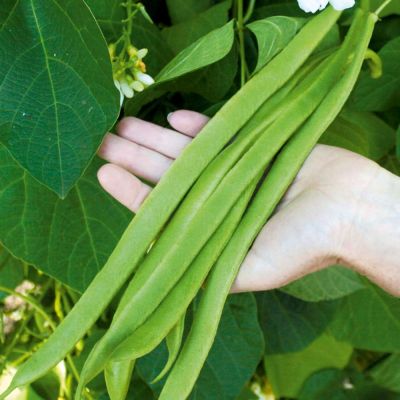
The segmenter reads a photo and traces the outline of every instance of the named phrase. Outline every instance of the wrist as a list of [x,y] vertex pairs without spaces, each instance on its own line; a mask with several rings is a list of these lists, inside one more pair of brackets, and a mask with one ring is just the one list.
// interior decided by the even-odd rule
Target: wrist
[[400,295],[400,178],[381,167],[375,165],[375,173],[370,182],[360,194],[353,217],[349,222],[348,233],[342,255],[344,262],[392,293]]

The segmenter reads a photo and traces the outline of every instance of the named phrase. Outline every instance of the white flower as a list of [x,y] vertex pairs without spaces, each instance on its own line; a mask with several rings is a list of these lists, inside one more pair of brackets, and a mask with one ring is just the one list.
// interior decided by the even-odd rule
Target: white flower
[[131,82],[130,86],[134,91],[138,92],[142,92],[144,89],[145,88],[142,82],[138,81],[132,81],[132,84]]
[[136,71],[134,75],[135,75],[135,79],[139,81],[145,85],[145,86],[149,86],[153,84],[154,83],[154,79],[149,75],[139,71]]
[[329,2],[335,10],[342,10],[350,8],[354,6],[355,4],[355,0],[329,0]]
[[133,90],[125,79],[121,79],[120,82],[120,89],[124,96],[128,98],[132,98],[134,96],[134,92]]
[[355,0],[298,0],[299,7],[304,11],[307,12],[315,13],[316,11],[324,9],[329,2],[335,10],[342,10],[353,7],[355,3]]

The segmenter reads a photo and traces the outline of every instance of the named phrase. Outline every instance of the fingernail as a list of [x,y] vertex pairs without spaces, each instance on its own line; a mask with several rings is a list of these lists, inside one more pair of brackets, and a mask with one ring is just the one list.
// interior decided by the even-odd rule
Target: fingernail
[[168,112],[167,119],[169,123],[172,116],[174,113],[175,112],[170,112],[169,114]]

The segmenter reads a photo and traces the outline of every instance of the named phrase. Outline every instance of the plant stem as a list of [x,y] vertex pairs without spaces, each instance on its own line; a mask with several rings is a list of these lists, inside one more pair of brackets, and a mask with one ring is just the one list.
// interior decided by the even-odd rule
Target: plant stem
[[239,41],[240,63],[241,67],[240,72],[240,78],[241,86],[245,85],[246,79],[246,62],[245,55],[244,32],[244,28],[243,5],[243,0],[237,0],[237,24]]

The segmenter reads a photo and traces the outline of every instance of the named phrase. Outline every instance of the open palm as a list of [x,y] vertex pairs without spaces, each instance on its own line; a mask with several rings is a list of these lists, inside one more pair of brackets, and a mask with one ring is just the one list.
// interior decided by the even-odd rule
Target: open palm
[[[382,223],[382,218],[387,221],[400,215],[387,205],[387,195],[393,176],[373,162],[354,153],[333,146],[318,145],[310,155],[273,216],[256,239],[241,268],[232,290],[237,291],[265,290],[280,287],[308,273],[339,262],[351,266],[393,293],[399,293],[400,271],[398,263],[400,256],[396,243],[400,236],[390,237],[372,234]],[[132,117],[122,119],[117,130],[118,135],[108,134],[100,148],[99,155],[110,163],[99,168],[98,177],[103,188],[135,213],[152,189],[143,180],[156,184],[174,160],[208,121],[204,115],[190,111],[179,110],[168,117],[172,130]],[[373,249],[385,249],[378,256]],[[381,264],[385,266],[385,273],[382,272]]]

